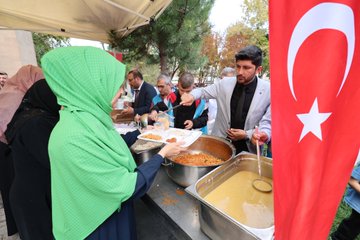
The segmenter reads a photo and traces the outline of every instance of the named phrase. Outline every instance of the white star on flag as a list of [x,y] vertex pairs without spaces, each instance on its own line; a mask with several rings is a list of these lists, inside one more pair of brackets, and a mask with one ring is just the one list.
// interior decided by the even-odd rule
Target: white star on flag
[[331,114],[332,113],[320,113],[319,111],[317,98],[316,98],[311,108],[309,113],[301,114],[296,114],[299,119],[304,125],[299,141],[300,142],[307,134],[311,132],[322,141],[322,137],[321,124],[327,120]]

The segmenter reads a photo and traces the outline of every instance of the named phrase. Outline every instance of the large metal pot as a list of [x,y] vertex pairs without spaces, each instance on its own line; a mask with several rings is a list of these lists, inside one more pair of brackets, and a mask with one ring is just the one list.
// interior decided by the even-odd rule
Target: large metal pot
[[[132,145],[130,149],[135,161],[137,165],[138,166],[147,161],[153,156],[158,153],[161,148],[164,145],[161,143],[159,143],[147,141],[139,139]],[[143,146],[146,144],[150,144],[154,146],[144,149],[140,149],[139,146]]]
[[[207,174],[198,181],[186,189],[186,191],[200,202],[199,212],[200,228],[209,238],[214,240],[233,239],[252,240],[267,239],[271,239],[274,232],[274,225],[267,228],[258,228],[250,227],[245,224],[238,221],[222,209],[215,206],[204,197],[233,176],[242,171],[258,173],[258,161],[256,155],[245,152],[241,152],[226,164]],[[272,159],[264,157],[260,157],[261,161],[261,170],[263,176],[272,179],[273,175],[272,168]],[[254,196],[254,201],[260,201],[261,197]],[[268,195],[271,193],[259,193],[260,194]],[[243,206],[239,201],[239,205]],[[253,201],[250,205],[255,203]],[[261,206],[265,207],[262,203]]]
[[[200,178],[215,168],[223,164],[208,166],[193,166],[185,165],[178,163],[174,161],[170,158],[166,158],[163,165],[166,167],[166,171],[168,175],[173,181],[182,186],[185,187],[189,186],[194,183]],[[235,153],[235,148],[231,143],[224,139],[218,137],[206,135],[201,135],[193,144],[188,147],[188,153],[197,153],[202,152],[224,160],[224,163],[234,157]]]

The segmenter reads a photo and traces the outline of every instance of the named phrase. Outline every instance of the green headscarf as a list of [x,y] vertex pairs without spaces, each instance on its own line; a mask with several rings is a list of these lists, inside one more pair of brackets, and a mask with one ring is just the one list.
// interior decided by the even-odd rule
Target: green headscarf
[[47,53],[42,59],[42,66],[47,82],[57,97],[58,103],[65,107],[60,112],[60,120],[53,130],[49,142],[49,153],[51,165],[52,207],[53,231],[56,240],[71,240],[84,239],[108,218],[112,214],[121,207],[121,203],[127,200],[134,193],[137,175],[134,171],[136,165],[126,144],[114,128],[110,116],[112,108],[111,101],[120,87],[125,75],[125,66],[105,51],[91,47],[69,47],[65,48],[58,48]]

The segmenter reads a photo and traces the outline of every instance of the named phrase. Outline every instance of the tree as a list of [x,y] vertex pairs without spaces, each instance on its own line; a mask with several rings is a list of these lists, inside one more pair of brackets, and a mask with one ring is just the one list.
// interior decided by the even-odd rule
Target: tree
[[245,15],[243,19],[245,24],[252,30],[251,39],[251,43],[256,45],[260,47],[263,51],[264,55],[263,66],[263,73],[269,73],[269,41],[268,37],[269,29],[268,31],[269,25],[268,14],[268,0],[244,0],[243,6]]
[[202,38],[210,32],[210,25],[207,20],[211,9],[215,0],[174,0],[161,16],[154,22],[147,26],[142,27],[133,31],[130,35],[123,39],[117,36],[116,33],[111,33],[111,45],[119,51],[129,53],[124,55],[124,61],[137,60],[144,58],[145,56],[148,63],[159,63],[161,72],[168,72],[172,77],[178,71],[193,70],[197,70],[206,63],[206,58],[201,56]]
[[204,85],[206,78],[210,77],[212,81],[213,76],[216,76],[219,70],[220,57],[219,52],[220,45],[222,41],[222,39],[219,33],[214,32],[209,34],[204,37],[202,47],[201,54],[208,59],[202,68],[200,68],[199,72],[198,81],[199,85]]
[[242,48],[248,45],[256,45],[260,47],[263,51],[264,55],[263,66],[263,73],[269,73],[269,55],[268,32],[268,0],[244,0],[243,7],[244,16],[242,21],[235,24],[231,26],[226,30],[226,34],[223,46],[220,53],[221,57],[220,62],[220,69],[228,66],[233,67],[235,66],[235,54]]
[[51,35],[50,34],[32,33],[33,40],[35,48],[36,57],[38,65],[41,66],[40,60],[43,55],[52,49],[59,47],[66,46],[70,46],[69,38]]
[[220,70],[226,67],[235,67],[235,55],[240,49],[244,47],[250,43],[249,29],[243,24],[242,23],[238,23],[231,26],[227,28],[224,44],[222,50],[220,54],[221,55],[220,66]]
[[268,18],[268,0],[244,0],[243,4],[244,14],[245,12],[243,19],[246,25],[247,25],[253,29],[260,29],[268,31],[268,25],[269,27]]

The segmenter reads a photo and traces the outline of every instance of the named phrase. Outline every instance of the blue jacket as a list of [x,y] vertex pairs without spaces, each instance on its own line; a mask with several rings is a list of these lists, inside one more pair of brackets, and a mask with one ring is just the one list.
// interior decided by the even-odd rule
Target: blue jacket
[[[201,99],[202,100],[197,100],[192,104],[195,106],[182,106],[174,111],[169,111],[168,114],[175,118],[181,119],[181,122],[188,120],[193,120],[193,128],[200,128],[203,133],[207,135],[207,122],[208,118],[207,114],[208,110],[206,108],[206,104],[205,100]],[[174,92],[176,93],[171,93],[168,97],[169,100],[167,105],[165,105],[162,99],[159,94],[154,97],[152,101],[152,105],[153,105],[152,109],[158,111],[164,111],[174,106],[177,106],[181,100],[178,91]],[[195,109],[193,113],[192,119],[183,119],[182,111],[186,109],[194,108]],[[174,127],[179,127],[178,125]]]

